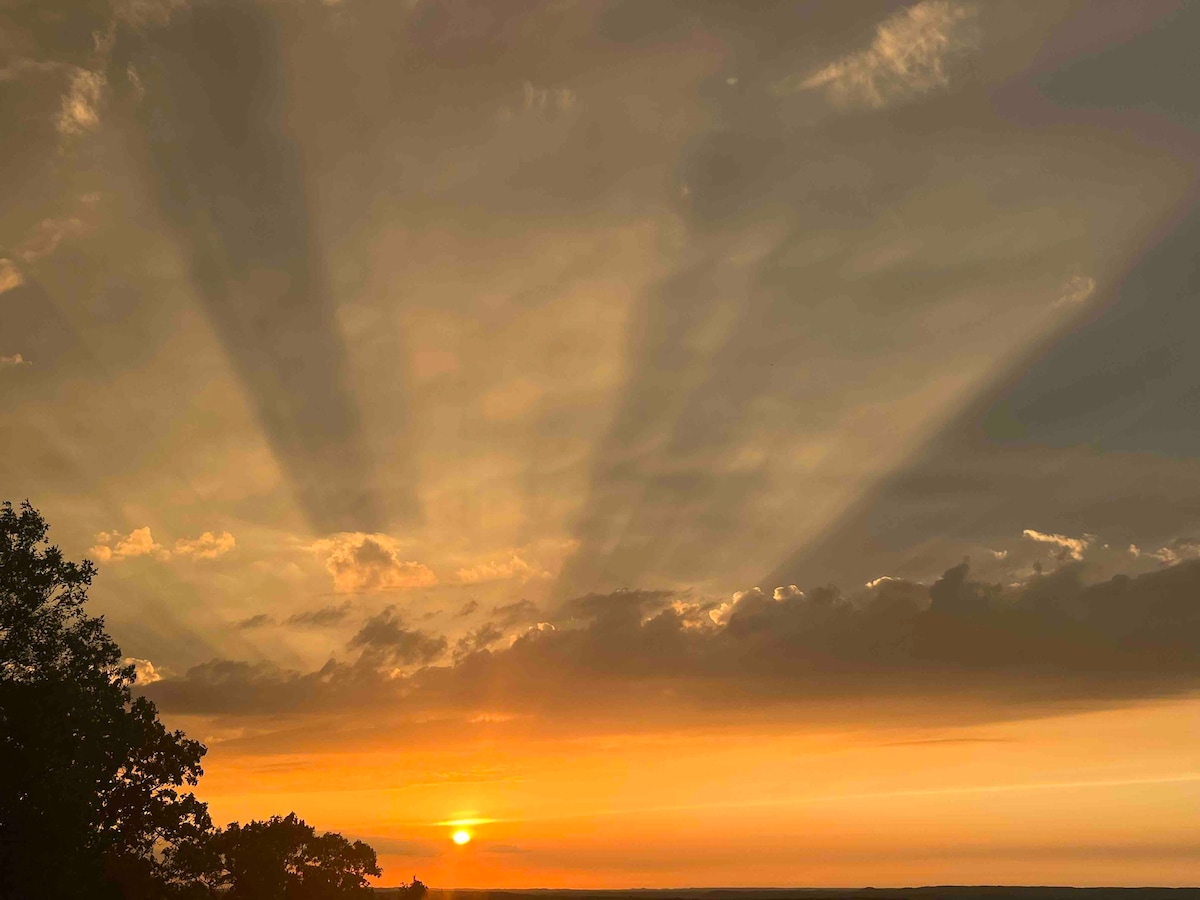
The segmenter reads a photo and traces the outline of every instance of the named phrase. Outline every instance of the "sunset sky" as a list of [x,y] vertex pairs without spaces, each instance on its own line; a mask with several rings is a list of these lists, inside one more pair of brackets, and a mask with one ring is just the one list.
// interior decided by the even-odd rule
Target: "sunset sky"
[[415,875],[435,886],[887,885],[933,883],[1182,884],[1200,881],[1200,3],[725,0],[0,0],[0,499],[32,501],[66,554],[98,564],[92,599],[167,722],[209,745],[200,792],[219,823],[289,812],[375,846],[390,885]]

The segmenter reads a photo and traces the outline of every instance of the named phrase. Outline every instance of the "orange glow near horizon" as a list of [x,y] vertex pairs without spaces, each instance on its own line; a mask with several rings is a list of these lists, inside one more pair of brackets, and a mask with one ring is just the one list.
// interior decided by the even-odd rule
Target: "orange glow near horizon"
[[[841,731],[779,728],[766,733],[706,731],[598,736],[588,740],[525,735],[503,740],[462,741],[451,749],[374,748],[357,754],[312,754],[273,775],[269,762],[217,746],[205,796],[222,815],[245,818],[282,804],[305,811],[311,823],[378,843],[386,885],[413,871],[434,887],[643,887],[800,885],[838,886],[976,882],[1129,884],[1167,881],[1182,884],[1200,879],[1200,857],[1188,840],[1200,802],[1200,699],[938,731],[873,727]],[[449,826],[455,847],[448,851],[437,832]],[[451,819],[436,815],[452,809],[477,811]]]

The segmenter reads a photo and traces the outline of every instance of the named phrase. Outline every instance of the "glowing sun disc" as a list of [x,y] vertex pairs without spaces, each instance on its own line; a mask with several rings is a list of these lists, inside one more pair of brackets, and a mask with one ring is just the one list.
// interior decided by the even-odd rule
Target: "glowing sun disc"
[[453,833],[451,837],[454,843],[461,846],[467,844],[471,839],[471,834],[465,830],[458,830]]

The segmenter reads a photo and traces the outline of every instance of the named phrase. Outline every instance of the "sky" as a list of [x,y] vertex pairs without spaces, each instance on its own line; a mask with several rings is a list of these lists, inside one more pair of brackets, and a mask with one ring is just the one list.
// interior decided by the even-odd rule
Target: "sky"
[[647,887],[963,883],[1182,884],[1200,882],[1200,361],[1198,4],[1162,0],[1016,3],[657,0],[0,0],[0,498],[34,502],[66,554],[98,564],[92,599],[166,721],[209,745],[201,791],[218,823],[289,812],[374,845],[390,885],[415,875],[435,886]]

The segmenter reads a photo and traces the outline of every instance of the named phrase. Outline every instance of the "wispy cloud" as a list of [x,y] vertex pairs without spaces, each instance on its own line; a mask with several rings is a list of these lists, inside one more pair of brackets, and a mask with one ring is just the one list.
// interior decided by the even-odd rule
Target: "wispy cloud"
[[779,82],[774,89],[777,94],[789,94],[804,90],[825,89],[831,102],[840,107],[882,108],[948,87],[950,62],[976,47],[975,10],[973,5],[945,0],[925,0],[891,15],[877,26],[875,38],[867,49],[847,55],[812,74],[792,77]]
[[1063,285],[1059,298],[1055,301],[1055,306],[1074,306],[1086,302],[1094,293],[1096,289],[1096,282],[1094,278],[1084,275],[1074,275]]
[[31,362],[27,360],[19,353],[11,355],[0,356],[0,370],[8,368],[14,368],[24,366],[31,365]]
[[99,125],[99,107],[106,81],[102,73],[79,68],[72,77],[69,88],[62,98],[61,109],[56,123],[59,133],[65,136],[74,136],[93,129]]
[[470,584],[501,580],[517,579],[524,581],[534,578],[547,578],[552,577],[549,572],[532,565],[515,552],[508,559],[485,562],[474,566],[457,569],[456,575],[461,583]]
[[1059,548],[1058,553],[1060,558],[1069,558],[1076,561],[1082,560],[1084,552],[1092,544],[1093,537],[1086,534],[1078,538],[1074,538],[1058,534],[1043,533],[1032,529],[1024,529],[1022,533],[1024,537],[1034,541],[1053,545]]
[[176,542],[174,552],[179,555],[192,557],[200,559],[212,559],[223,555],[229,552],[235,547],[236,543],[234,536],[228,531],[223,531],[219,535],[212,532],[204,532],[197,538],[192,540],[181,539]]

